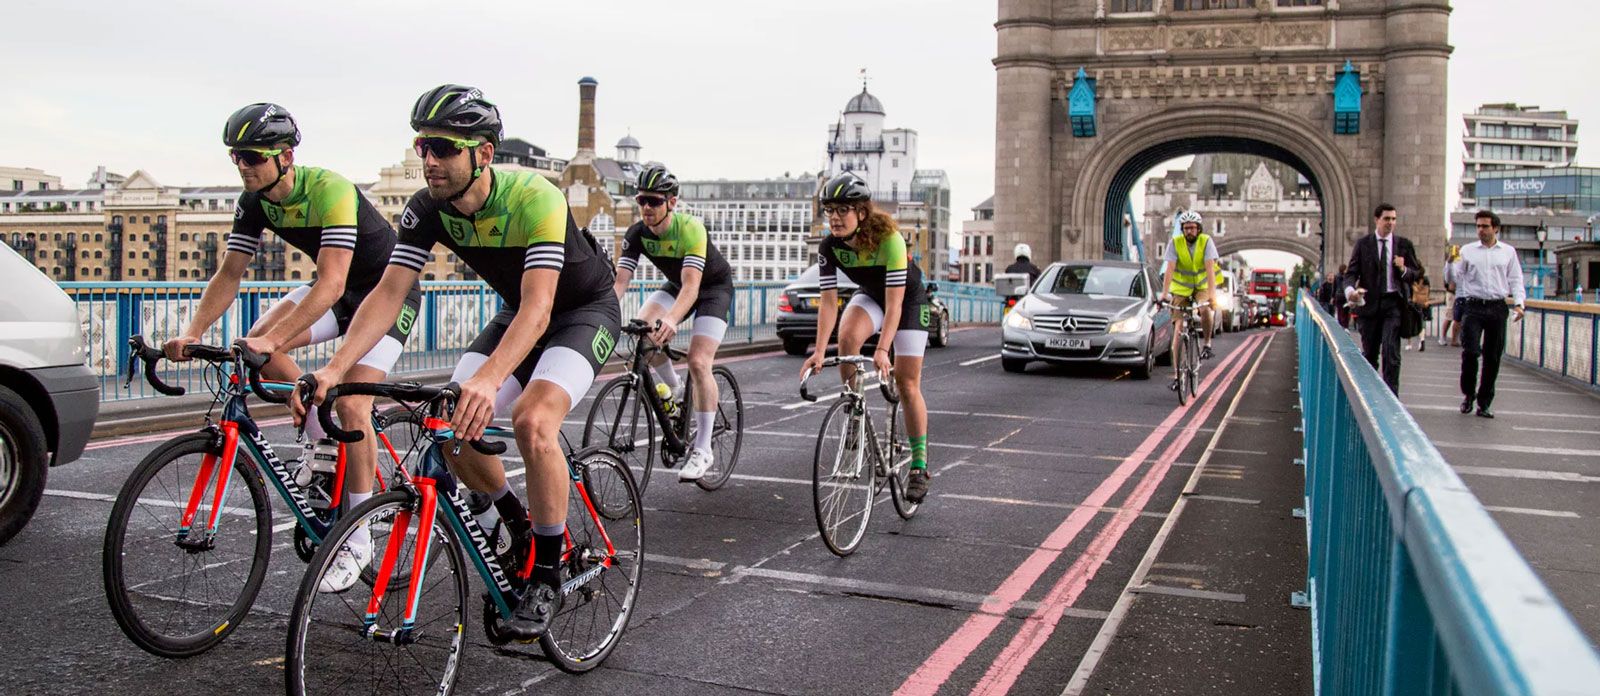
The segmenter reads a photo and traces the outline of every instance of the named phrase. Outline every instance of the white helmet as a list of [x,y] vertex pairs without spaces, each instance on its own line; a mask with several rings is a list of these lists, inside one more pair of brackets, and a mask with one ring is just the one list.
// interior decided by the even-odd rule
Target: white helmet
[[1031,249],[1029,245],[1025,243],[1018,243],[1014,249],[1014,257],[1021,257],[1032,258]]
[[1180,227],[1187,223],[1194,223],[1203,227],[1202,218],[1198,212],[1193,210],[1186,210],[1178,215],[1176,219],[1176,224]]

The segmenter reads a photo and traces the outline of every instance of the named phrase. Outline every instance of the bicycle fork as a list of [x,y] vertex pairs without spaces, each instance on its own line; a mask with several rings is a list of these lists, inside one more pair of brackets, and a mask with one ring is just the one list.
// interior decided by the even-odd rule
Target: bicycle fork
[[391,524],[391,531],[374,581],[372,594],[363,618],[364,634],[368,639],[404,645],[415,641],[414,627],[427,560],[431,551],[432,531],[438,494],[434,479],[418,476],[413,481],[420,499],[419,509],[416,513],[418,527],[408,588],[406,609],[399,629],[382,629],[378,624],[380,610],[414,514],[409,508],[400,510]]
[[[219,514],[225,503],[232,479],[229,475],[236,462],[239,435],[237,422],[224,421],[220,424],[223,442],[220,456],[209,452],[204,455],[182,515],[176,542],[181,547],[194,552],[207,549],[215,535]],[[214,473],[217,480],[203,539],[190,539],[193,522],[206,490],[211,484]]]

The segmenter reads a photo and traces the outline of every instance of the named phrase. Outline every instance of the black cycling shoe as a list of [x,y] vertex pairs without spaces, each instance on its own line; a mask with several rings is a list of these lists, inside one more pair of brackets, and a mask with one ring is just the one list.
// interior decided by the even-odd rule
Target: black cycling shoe
[[1211,345],[1207,345],[1202,347],[1199,358],[1202,360],[1211,360],[1214,356]]
[[1169,385],[1169,389],[1176,392],[1180,389],[1181,382],[1181,378],[1174,377]]
[[510,619],[503,624],[503,632],[514,640],[525,641],[536,641],[547,632],[554,618],[561,610],[563,600],[559,587],[543,582],[535,582],[524,595],[521,602]]
[[906,490],[904,496],[905,500],[914,504],[920,504],[924,499],[928,491],[930,476],[926,468],[913,468],[910,473]]

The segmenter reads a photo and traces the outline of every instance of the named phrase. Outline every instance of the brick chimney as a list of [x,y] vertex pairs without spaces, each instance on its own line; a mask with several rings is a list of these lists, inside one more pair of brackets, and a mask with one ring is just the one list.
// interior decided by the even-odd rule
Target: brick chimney
[[595,153],[595,124],[594,120],[595,106],[595,97],[598,81],[591,77],[584,77],[579,80],[580,96],[580,107],[578,141],[577,148],[579,152],[587,152],[591,154]]

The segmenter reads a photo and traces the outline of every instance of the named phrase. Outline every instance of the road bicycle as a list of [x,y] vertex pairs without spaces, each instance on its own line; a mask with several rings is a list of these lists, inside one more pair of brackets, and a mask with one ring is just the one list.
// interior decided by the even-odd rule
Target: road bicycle
[[[896,511],[902,519],[910,519],[920,506],[905,499],[910,471],[910,450],[899,429],[899,396],[892,379],[885,377],[879,386],[886,403],[882,430],[877,430],[865,394],[866,381],[874,376],[862,370],[873,365],[872,358],[865,356],[837,356],[824,359],[823,369],[849,363],[858,369],[824,416],[815,447],[813,470],[813,494],[814,510],[821,538],[831,552],[842,557],[853,553],[865,534],[876,499],[887,485]],[[801,379],[800,396],[807,401],[816,402],[820,398],[808,391],[807,383],[817,373],[808,371]]]
[[[373,395],[413,404],[421,415],[422,433],[414,446],[417,455],[405,457],[414,471],[389,490],[354,508],[334,528],[309,564],[294,601],[286,647],[286,685],[288,694],[409,693],[449,694],[459,676],[470,604],[468,592],[473,571],[484,583],[480,619],[488,641],[500,647],[514,643],[503,627],[529,587],[533,563],[532,542],[514,544],[501,556],[496,538],[480,524],[445,463],[445,450],[458,454],[462,445],[445,419],[459,396],[458,386],[426,387],[413,383],[350,383],[331,388],[317,414],[332,438],[349,444],[361,435],[339,430],[329,416],[333,403],[342,396]],[[643,568],[642,513],[638,490],[626,464],[609,447],[595,446],[573,452],[564,447],[571,482],[565,547],[560,560],[564,604],[538,643],[549,660],[564,672],[581,673],[595,668],[616,648],[633,612]],[[332,568],[336,550],[354,534],[360,524],[370,531],[376,580],[365,592],[360,586],[341,594],[318,592],[322,579]],[[473,441],[470,446],[487,455],[505,452],[504,441]],[[485,437],[508,438],[512,431],[491,426]]]
[[[339,517],[346,472],[345,449],[340,446],[332,475],[312,474],[277,456],[245,404],[251,393],[270,403],[286,403],[293,384],[261,380],[259,371],[268,359],[237,344],[229,348],[192,343],[184,348],[185,355],[204,364],[203,375],[215,398],[199,431],[178,436],[155,447],[133,470],[115,499],[103,542],[102,580],[113,617],[130,640],[147,652],[172,659],[201,654],[223,641],[248,615],[268,570],[274,531],[268,483],[294,516],[293,547],[302,561],[310,559]],[[406,446],[409,413],[376,413],[372,424],[389,459],[376,468],[376,491],[386,482],[404,474],[390,432]],[[132,382],[142,361],[144,379],[161,394],[178,396],[187,390],[163,382],[156,368],[165,355],[138,335],[131,337],[127,383]]]
[[1183,405],[1196,396],[1201,358],[1201,342],[1204,336],[1202,325],[1193,306],[1172,307],[1177,316],[1176,320],[1182,324],[1183,328],[1175,345],[1175,351],[1172,359],[1177,375],[1169,387],[1177,393],[1179,404]]
[[[694,439],[694,380],[691,372],[684,389],[683,403],[669,406],[649,362],[658,352],[672,360],[684,360],[687,354],[669,346],[655,344],[648,337],[654,326],[636,318],[621,330],[634,338],[628,372],[611,380],[598,392],[585,421],[582,445],[608,444],[627,462],[642,494],[650,480],[658,446],[662,465],[670,469],[684,462]],[[714,491],[726,483],[737,464],[743,437],[744,407],[738,383],[731,371],[721,365],[711,368],[718,391],[711,441],[715,462],[696,483],[704,490]],[[658,426],[661,432],[659,443],[656,435]]]

